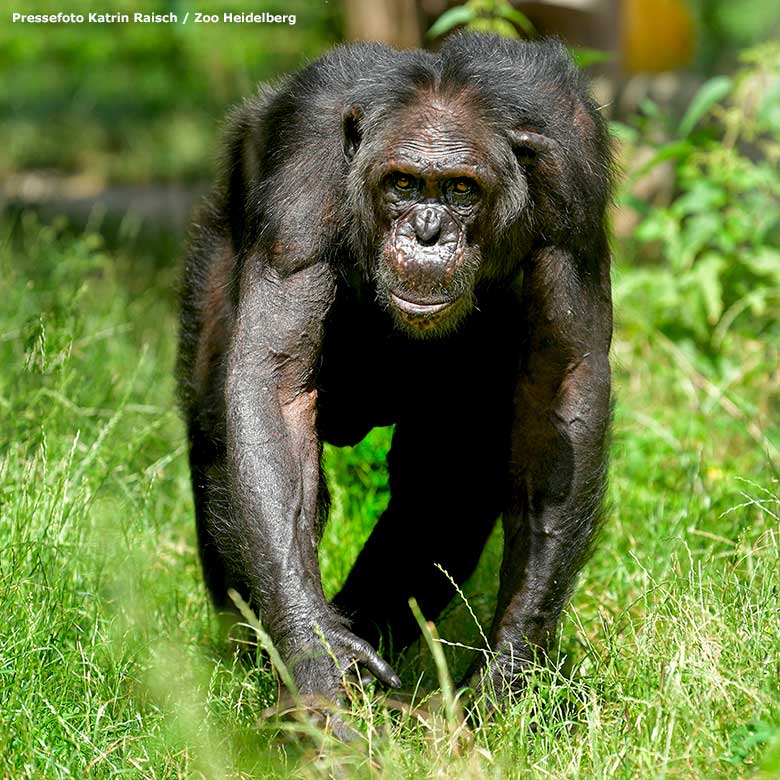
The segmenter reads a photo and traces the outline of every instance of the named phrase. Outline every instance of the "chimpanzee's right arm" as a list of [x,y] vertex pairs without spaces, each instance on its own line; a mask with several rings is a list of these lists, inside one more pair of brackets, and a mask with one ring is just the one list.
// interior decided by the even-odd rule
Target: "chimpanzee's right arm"
[[[217,544],[233,559],[228,562],[250,589],[246,596],[259,611],[265,627],[291,671],[301,694],[334,699],[344,670],[359,663],[388,685],[399,686],[398,677],[368,644],[352,634],[323,596],[317,553],[321,525],[319,445],[315,423],[317,393],[315,369],[320,354],[325,318],[335,292],[335,271],[325,260],[285,264],[296,270],[283,274],[257,255],[250,255],[244,262],[239,283],[238,306],[228,358],[226,383],[227,427],[227,462],[232,510]],[[330,648],[324,648],[318,636],[320,631]]]

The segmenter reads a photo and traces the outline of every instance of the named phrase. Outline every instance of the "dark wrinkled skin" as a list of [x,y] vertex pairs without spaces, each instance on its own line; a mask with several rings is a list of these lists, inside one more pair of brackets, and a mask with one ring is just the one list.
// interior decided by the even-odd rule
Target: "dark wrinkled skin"
[[[605,128],[580,75],[561,46],[551,42],[523,43],[486,36],[450,38],[439,53],[398,52],[374,43],[340,48],[239,107],[227,125],[225,174],[195,222],[185,269],[178,385],[188,428],[199,543],[206,582],[217,607],[228,607],[227,590],[234,587],[257,611],[305,697],[335,702],[345,672],[360,666],[391,687],[401,682],[374,648],[384,636],[397,651],[418,635],[407,601],[414,595],[427,618],[435,618],[454,593],[436,563],[461,583],[472,573],[497,517],[503,516],[505,538],[499,597],[491,637],[496,656],[473,680],[502,699],[522,686],[522,669],[547,650],[601,515],[610,403],[611,296],[604,216],[609,197],[610,156]],[[389,460],[391,500],[334,603],[323,597],[317,550],[329,503],[320,463],[322,441],[352,446],[376,426],[396,424]]]

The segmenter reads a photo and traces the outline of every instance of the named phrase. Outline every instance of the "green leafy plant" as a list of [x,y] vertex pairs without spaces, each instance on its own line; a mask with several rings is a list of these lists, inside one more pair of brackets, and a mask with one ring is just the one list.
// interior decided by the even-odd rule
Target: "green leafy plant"
[[[446,11],[436,20],[427,33],[428,38],[437,38],[461,26],[472,31],[493,33],[513,38],[536,38],[538,33],[532,22],[526,15],[514,8],[508,0],[469,0],[462,5],[454,7]],[[579,67],[583,68],[610,61],[614,58],[614,53],[586,47],[570,47],[569,52]]]
[[626,200],[642,216],[635,237],[641,249],[656,255],[661,263],[637,269],[617,284],[625,312],[677,340],[691,342],[700,352],[714,357],[731,329],[741,323],[759,329],[767,325],[780,298],[780,142],[780,44],[765,44],[743,54],[743,68],[734,79],[718,76],[706,82],[698,91],[668,142],[660,145],[653,157],[633,177],[637,178],[663,162],[673,163],[677,194],[669,204],[655,207],[627,195]]
[[516,9],[506,0],[469,0],[462,5],[452,8],[443,13],[430,28],[427,34],[430,38],[438,37],[462,25],[471,30],[494,33],[515,38],[520,37],[518,28],[529,37],[536,36],[536,30],[526,15]]

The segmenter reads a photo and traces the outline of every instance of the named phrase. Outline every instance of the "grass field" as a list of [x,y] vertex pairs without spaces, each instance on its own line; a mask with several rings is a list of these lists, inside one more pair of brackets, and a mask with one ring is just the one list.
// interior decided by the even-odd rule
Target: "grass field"
[[[384,707],[380,691],[367,691],[352,707],[365,739],[349,746],[298,738],[261,716],[276,695],[272,673],[237,662],[212,621],[200,579],[182,429],[173,400],[176,242],[140,240],[122,225],[109,247],[92,231],[77,233],[25,219],[12,232],[6,219],[0,247],[0,778],[222,777],[671,778],[780,777],[780,486],[777,469],[780,440],[780,345],[775,335],[732,336],[725,345],[718,373],[711,373],[677,344],[641,326],[641,316],[620,310],[620,290],[631,274],[627,263],[616,266],[617,330],[614,357],[616,398],[608,525],[563,621],[558,667],[539,672],[527,696],[507,712],[469,731],[430,707],[415,715]],[[390,433],[380,429],[353,450],[325,452],[335,508],[321,553],[327,592],[335,591],[387,498],[382,460]],[[501,540],[497,531],[464,594],[479,621],[488,623]],[[434,690],[439,684],[428,650],[414,647],[399,667],[407,689]],[[442,638],[478,644],[480,634],[464,604],[455,604],[438,626]],[[445,646],[447,660],[455,675],[469,662],[469,651]]]

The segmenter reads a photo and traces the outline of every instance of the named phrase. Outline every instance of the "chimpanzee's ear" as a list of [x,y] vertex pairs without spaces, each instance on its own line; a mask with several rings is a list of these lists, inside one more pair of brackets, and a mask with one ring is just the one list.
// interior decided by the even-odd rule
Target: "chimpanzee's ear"
[[362,139],[362,123],[364,116],[363,110],[360,106],[353,104],[344,111],[342,118],[342,130],[343,148],[345,156],[348,162],[351,162],[355,155]]
[[554,151],[556,147],[556,143],[547,136],[532,131],[521,129],[508,131],[508,136],[517,160],[522,164],[533,164],[539,157]]

